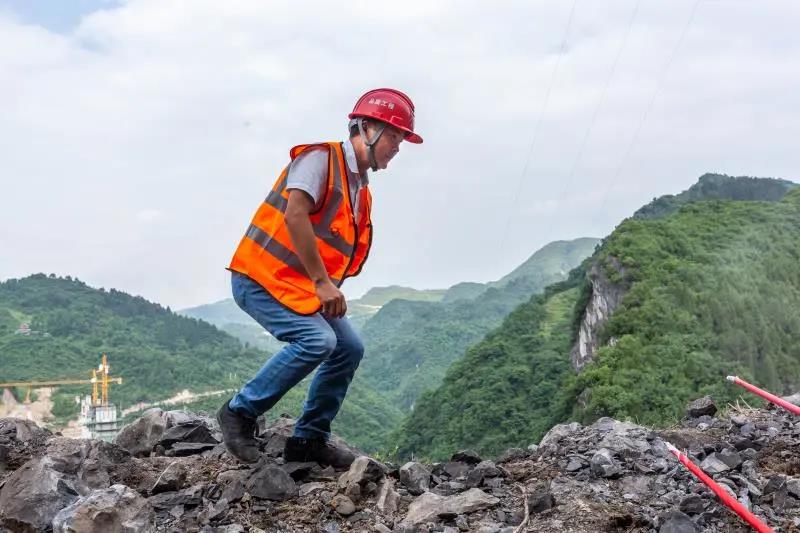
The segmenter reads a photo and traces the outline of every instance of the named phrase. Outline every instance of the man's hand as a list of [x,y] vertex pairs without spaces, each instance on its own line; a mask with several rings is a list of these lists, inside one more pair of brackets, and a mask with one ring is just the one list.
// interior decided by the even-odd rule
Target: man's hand
[[328,279],[315,284],[316,293],[323,306],[322,312],[327,315],[334,318],[340,318],[346,315],[347,307],[346,301],[343,293]]

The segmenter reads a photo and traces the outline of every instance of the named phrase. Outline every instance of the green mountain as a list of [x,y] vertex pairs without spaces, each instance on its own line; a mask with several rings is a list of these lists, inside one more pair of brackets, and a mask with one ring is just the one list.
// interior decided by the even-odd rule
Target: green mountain
[[177,311],[181,315],[210,323],[219,329],[238,339],[246,347],[250,347],[271,352],[277,352],[283,344],[276,339],[246,313],[240,309],[231,297],[214,303],[202,305]]
[[477,342],[498,325],[509,312],[551,283],[564,279],[568,271],[590,255],[599,240],[585,238],[572,241],[558,241],[547,245],[535,253],[522,265],[501,280],[483,287],[472,299],[447,297],[441,302],[421,302],[395,299],[384,305],[376,315],[367,321],[362,330],[367,354],[353,383],[365,383],[384,394],[394,404],[405,410],[410,409],[421,392],[438,386],[448,367],[463,354],[467,347]]
[[[448,369],[440,388],[423,394],[392,440],[399,457],[443,458],[452,449],[470,447],[485,455],[537,441],[552,424],[573,419],[587,422],[602,416],[632,419],[639,423],[658,425],[677,420],[688,400],[710,392],[720,403],[739,395],[723,380],[727,374],[740,374],[781,395],[798,390],[800,378],[800,191],[786,182],[706,175],[687,192],[655,201],[617,227],[595,254],[565,280],[518,307],[504,322]],[[737,199],[747,189],[747,201]],[[704,200],[704,190],[714,200]]]
[[792,188],[799,185],[787,180],[770,178],[734,177],[722,174],[708,173],[701,176],[692,187],[676,195],[665,195],[655,199],[635,212],[633,218],[655,218],[673,213],[685,204],[715,199],[724,200],[753,201],[779,201]]
[[[180,310],[179,314],[208,322],[237,338],[248,346],[275,351],[283,345],[269,334],[248,315],[240,309],[231,297],[217,302]],[[348,317],[358,329],[384,305],[393,299],[435,302],[441,300],[445,293],[445,289],[421,290],[393,285],[386,287],[374,287],[360,298],[348,301]]]
[[116,290],[94,289],[76,279],[37,274],[23,279],[11,279],[0,284],[0,312],[27,316],[34,334],[29,336],[14,334],[10,327],[17,328],[17,322],[0,330],[0,381],[14,380],[49,379],[64,377],[88,377],[88,371],[97,364],[101,354],[108,354],[114,374],[124,375],[125,384],[113,390],[118,403],[128,404],[174,393],[190,384],[197,387],[219,388],[231,372],[255,370],[259,364],[253,360],[254,353],[245,351],[233,338],[220,332],[210,324],[178,316],[169,309]]
[[[245,348],[234,338],[203,321],[178,315],[169,309],[117,290],[95,289],[76,279],[37,274],[23,279],[13,279],[0,283],[0,382],[86,378],[99,361],[101,354],[108,354],[112,375],[123,377],[123,385],[112,385],[110,393],[113,402],[122,409],[138,402],[160,402],[187,388],[194,393],[236,389],[262,366],[269,353]],[[365,447],[400,419],[400,411],[366,386],[349,396],[334,426],[335,431],[349,440]],[[53,413],[61,422],[78,415],[73,396],[90,392],[89,386],[60,386],[55,393]],[[269,418],[285,412],[296,416],[300,414],[309,378],[306,383],[292,391],[269,414]],[[203,399],[204,406],[214,409],[222,402],[222,394]],[[32,332],[29,336],[15,333],[22,322],[29,322]]]

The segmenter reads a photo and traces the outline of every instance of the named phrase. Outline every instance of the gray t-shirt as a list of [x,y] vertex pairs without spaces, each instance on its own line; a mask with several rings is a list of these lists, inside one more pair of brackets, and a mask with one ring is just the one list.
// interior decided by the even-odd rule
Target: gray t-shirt
[[[327,185],[328,163],[328,151],[322,147],[314,147],[306,150],[295,159],[290,166],[287,178],[287,189],[298,189],[307,193],[315,201],[315,209],[319,209],[324,198],[325,189]],[[348,181],[350,196],[354,204],[354,215],[357,216],[359,208],[358,195],[359,190],[369,182],[366,171],[363,177],[359,175],[355,154],[352,144],[349,139],[343,142],[345,159],[348,172]]]

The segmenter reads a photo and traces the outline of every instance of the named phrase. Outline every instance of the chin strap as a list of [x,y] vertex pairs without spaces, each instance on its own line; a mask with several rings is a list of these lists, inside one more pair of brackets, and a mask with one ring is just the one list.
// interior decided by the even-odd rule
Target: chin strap
[[376,132],[372,139],[368,139],[364,125],[363,127],[364,117],[356,117],[350,121],[349,128],[352,128],[353,125],[357,125],[359,130],[360,136],[363,142],[367,148],[370,166],[373,171],[377,171],[378,169],[377,163],[374,152],[374,146],[381,136],[385,129],[386,123],[381,122],[378,124]]

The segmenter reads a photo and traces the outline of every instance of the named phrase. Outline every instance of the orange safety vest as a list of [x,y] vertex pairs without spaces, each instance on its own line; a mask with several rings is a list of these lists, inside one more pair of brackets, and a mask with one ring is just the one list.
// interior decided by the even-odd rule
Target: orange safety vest
[[[265,200],[256,212],[232,259],[229,269],[244,274],[258,283],[287,308],[299,314],[309,315],[322,309],[314,285],[296,252],[285,222],[285,212],[288,204],[287,177],[291,162],[282,172]],[[345,278],[358,275],[367,259],[372,239],[371,207],[372,199],[368,187],[364,186],[359,191],[359,215],[356,221],[348,180],[348,174],[342,143],[329,142],[296,146],[290,150],[291,161],[309,147],[324,147],[329,150],[327,185],[324,199],[320,208],[310,214],[320,256],[333,283],[340,287]]]

